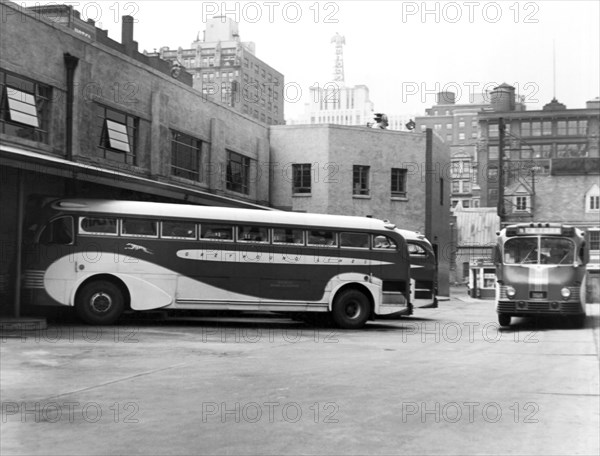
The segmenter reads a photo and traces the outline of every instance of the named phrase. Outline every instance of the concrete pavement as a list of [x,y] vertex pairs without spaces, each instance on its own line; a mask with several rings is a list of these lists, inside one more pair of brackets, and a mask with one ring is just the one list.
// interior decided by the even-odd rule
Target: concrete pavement
[[410,318],[369,323],[364,330],[348,331],[312,327],[283,318],[193,318],[161,322],[131,321],[112,327],[89,327],[76,324],[54,325],[33,334],[4,334],[1,345],[2,433],[0,451],[3,455],[31,454],[58,455],[150,454],[165,455],[198,454],[417,454],[503,454],[536,455],[598,454],[599,401],[598,306],[590,306],[585,329],[572,329],[555,320],[542,321],[518,320],[509,330],[497,327],[493,301],[474,300],[456,290],[452,298],[435,309],[420,309]]

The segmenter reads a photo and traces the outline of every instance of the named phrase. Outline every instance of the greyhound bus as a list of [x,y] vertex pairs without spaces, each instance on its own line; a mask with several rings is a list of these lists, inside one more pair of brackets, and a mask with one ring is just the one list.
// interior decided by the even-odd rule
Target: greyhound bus
[[34,304],[73,306],[81,319],[89,324],[113,324],[123,312],[155,309],[174,310],[222,310],[290,312],[295,313],[328,312],[338,327],[345,328],[361,328],[369,320],[381,315],[412,315],[410,288],[410,264],[406,241],[392,223],[372,218],[133,201],[63,199],[47,203],[39,213],[31,238],[25,249],[23,278],[24,289]]
[[437,276],[438,272],[436,255],[431,244],[424,235],[418,232],[400,229],[396,229],[404,238],[407,244],[411,267],[411,302],[414,308],[438,308],[437,289]]
[[496,292],[498,321],[501,326],[509,326],[512,316],[556,315],[568,317],[572,322],[579,326],[583,325],[586,316],[585,297],[587,255],[583,231],[571,226],[546,223],[528,223],[508,226],[499,232],[495,253],[497,284]]

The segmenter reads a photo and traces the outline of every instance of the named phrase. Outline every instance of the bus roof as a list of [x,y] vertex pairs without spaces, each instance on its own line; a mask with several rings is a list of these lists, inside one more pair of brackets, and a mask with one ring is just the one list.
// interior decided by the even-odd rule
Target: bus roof
[[572,237],[574,236],[583,237],[583,231],[571,225],[565,225],[560,223],[540,222],[531,222],[529,223],[524,223],[509,225],[498,232],[498,237],[508,237],[534,235],[563,236]]
[[311,226],[344,229],[390,231],[394,231],[395,225],[387,221],[365,217],[293,212],[235,208],[137,201],[87,199],[62,199],[52,202],[53,209],[63,212],[83,214],[110,214],[116,216],[140,216],[152,218],[199,219],[244,223],[276,224],[305,227]]
[[417,231],[406,230],[397,228],[396,227],[395,231],[399,232],[406,240],[421,241],[428,244],[431,244],[427,238],[426,239],[425,235]]

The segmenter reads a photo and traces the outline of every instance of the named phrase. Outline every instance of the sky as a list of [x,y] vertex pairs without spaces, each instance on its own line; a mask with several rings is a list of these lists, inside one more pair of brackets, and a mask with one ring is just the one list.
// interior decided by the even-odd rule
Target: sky
[[[330,39],[337,33],[345,37],[344,56],[345,84],[368,86],[376,111],[411,116],[424,114],[425,109],[435,104],[435,92],[442,90],[455,91],[458,103],[469,103],[469,94],[482,92],[504,82],[514,85],[529,109],[539,109],[555,97],[569,108],[584,108],[585,102],[600,96],[600,1],[458,1],[454,2],[422,1],[262,1],[250,2],[137,0],[133,1],[104,0],[92,2],[57,2],[71,4],[86,18],[95,19],[99,27],[107,29],[111,38],[121,42],[120,16],[127,14],[134,16],[134,38],[139,44],[139,50],[153,51],[163,46],[189,48],[211,16],[224,14],[239,22],[240,40],[255,42],[256,56],[283,74],[286,86],[286,119],[297,117],[304,109],[310,87],[333,81],[334,47]],[[22,3],[26,5],[56,3],[36,1]]]

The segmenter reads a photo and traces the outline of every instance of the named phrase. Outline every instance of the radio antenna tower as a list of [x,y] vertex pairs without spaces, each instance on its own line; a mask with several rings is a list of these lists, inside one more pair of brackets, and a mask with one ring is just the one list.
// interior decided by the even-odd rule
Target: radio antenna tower
[[344,85],[344,73],[343,50],[343,45],[345,45],[345,37],[340,35],[336,31],[336,35],[331,39],[331,43],[335,43],[335,59],[333,79],[336,82],[340,83],[340,85]]

